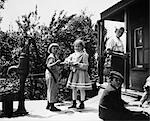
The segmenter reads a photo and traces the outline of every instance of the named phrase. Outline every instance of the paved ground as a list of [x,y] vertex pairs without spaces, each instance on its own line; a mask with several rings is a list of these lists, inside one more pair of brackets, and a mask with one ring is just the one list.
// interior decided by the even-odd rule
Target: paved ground
[[[29,113],[29,115],[17,117],[9,118],[1,118],[0,121],[27,121],[25,120],[32,121],[68,121],[102,121],[98,116],[98,107],[99,99],[103,90],[104,89],[101,89],[98,95],[86,101],[85,102],[85,108],[84,110],[70,109],[66,108],[72,103],[70,102],[66,102],[58,104],[57,103],[57,107],[61,109],[63,111],[59,112],[52,112],[45,109],[47,101],[45,100],[28,101],[28,100],[25,101],[25,105],[26,109]],[[135,98],[128,96],[122,95],[122,98],[126,101],[131,103],[138,104],[138,101],[135,101]],[[148,108],[142,108],[135,106],[130,106],[132,107],[127,107],[132,110],[136,110],[139,111],[144,110],[150,113],[150,107]],[[18,104],[18,102],[14,102],[14,109],[16,109]],[[1,103],[0,105],[0,111],[1,109]]]

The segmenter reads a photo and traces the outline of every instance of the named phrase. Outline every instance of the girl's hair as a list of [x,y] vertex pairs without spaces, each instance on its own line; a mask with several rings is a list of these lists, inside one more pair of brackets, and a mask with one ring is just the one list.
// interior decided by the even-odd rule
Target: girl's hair
[[83,40],[79,39],[77,39],[76,41],[75,39],[74,46],[75,44],[79,44],[84,48],[85,48],[85,44]]

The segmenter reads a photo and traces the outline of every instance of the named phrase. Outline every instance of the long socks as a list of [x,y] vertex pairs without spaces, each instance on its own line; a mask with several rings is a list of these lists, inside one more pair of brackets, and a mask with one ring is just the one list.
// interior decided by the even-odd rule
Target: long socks
[[[80,109],[84,109],[85,108],[84,104],[85,98],[85,90],[80,90],[80,98],[81,98],[79,107],[77,108]],[[73,104],[69,107],[67,108],[76,108],[77,92],[77,91],[78,90],[74,89],[73,88],[72,93]]]
[[85,90],[80,90],[81,100],[82,101],[86,100],[85,99]]
[[74,89],[73,88],[72,93],[73,104],[69,107],[67,108],[76,108],[76,104],[77,96],[77,91],[78,90]]

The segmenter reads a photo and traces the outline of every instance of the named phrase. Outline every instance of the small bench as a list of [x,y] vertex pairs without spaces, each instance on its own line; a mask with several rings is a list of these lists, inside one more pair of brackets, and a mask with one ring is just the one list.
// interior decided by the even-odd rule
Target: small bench
[[[10,84],[10,85],[7,84],[10,82],[6,83],[7,80],[4,78],[0,78],[0,87],[1,85],[0,92],[0,102],[2,102],[2,115],[1,113],[0,117],[5,117],[3,116],[8,117],[12,117],[13,113],[13,101],[18,101],[19,97],[18,94],[18,90],[16,89],[11,89],[14,88],[14,86]],[[10,87],[8,91],[7,86],[11,86],[13,87],[11,88]],[[5,85],[3,84],[5,81]]]
[[7,94],[0,94],[0,102],[2,102],[2,115],[0,117],[6,116],[7,117],[12,117],[13,113],[13,101],[17,101],[18,99],[18,93],[11,93]]

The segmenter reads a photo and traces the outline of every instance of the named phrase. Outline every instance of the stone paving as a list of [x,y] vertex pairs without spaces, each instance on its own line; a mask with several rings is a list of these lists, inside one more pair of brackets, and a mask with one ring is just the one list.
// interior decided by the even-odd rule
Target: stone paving
[[[68,106],[70,106],[72,102],[66,101],[63,103],[58,103],[55,105],[63,111],[59,112],[52,112],[48,110],[45,109],[47,101],[45,100],[36,100],[32,101],[26,100],[25,103],[26,110],[30,113],[29,114],[25,116],[14,117],[10,118],[1,118],[0,121],[104,121],[101,119],[99,119],[98,114],[98,109],[99,99],[102,93],[103,89],[100,89],[99,94],[96,96],[85,101],[85,109],[81,110],[73,109],[68,109]],[[129,102],[135,105],[128,107],[128,108],[132,110],[142,111],[143,110],[149,112],[150,115],[150,107],[148,107],[142,108],[137,106],[139,102],[134,98],[129,96],[123,95],[122,94],[122,98],[126,101]],[[14,110],[17,108],[18,102],[14,102]],[[1,109],[1,103],[0,105],[0,111]]]

